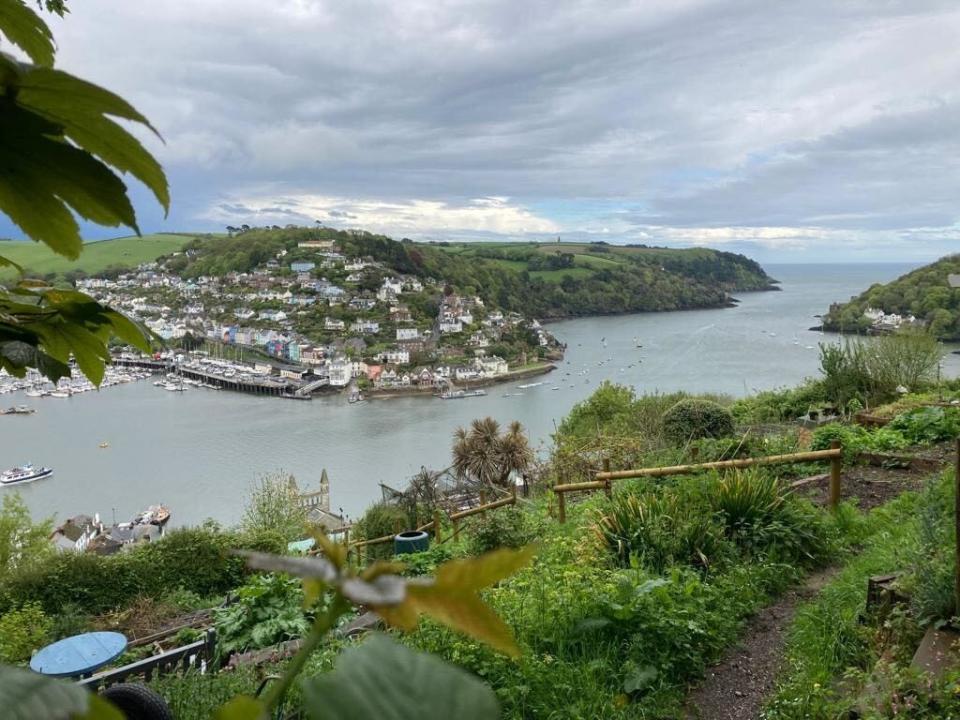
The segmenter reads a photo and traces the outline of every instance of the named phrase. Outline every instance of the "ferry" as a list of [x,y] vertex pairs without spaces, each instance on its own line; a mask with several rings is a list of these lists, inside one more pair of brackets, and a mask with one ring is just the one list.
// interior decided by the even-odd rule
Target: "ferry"
[[471,397],[476,397],[485,396],[486,392],[483,390],[474,390],[472,391],[456,390],[454,391],[447,391],[442,393],[438,396],[442,399],[461,399]]
[[7,470],[0,473],[0,484],[6,485],[13,484],[25,483],[53,475],[53,470],[45,467],[35,468],[29,463],[25,465]]

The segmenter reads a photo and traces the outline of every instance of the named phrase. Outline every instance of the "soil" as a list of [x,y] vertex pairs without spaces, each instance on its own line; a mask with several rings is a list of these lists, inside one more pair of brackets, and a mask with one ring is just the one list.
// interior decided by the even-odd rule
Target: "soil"
[[[905,491],[918,489],[923,486],[924,479],[931,474],[929,470],[917,470],[901,468],[889,468],[866,465],[855,465],[844,468],[841,478],[841,500],[853,500],[860,510],[869,510],[890,501]],[[829,498],[829,476],[822,476],[813,482],[798,489],[798,493],[807,496],[816,504],[826,505]]]
[[766,607],[756,615],[738,645],[731,650],[723,661],[709,670],[701,684],[692,690],[685,705],[684,716],[685,720],[754,720],[773,690],[783,661],[782,654],[786,634],[798,605],[817,594],[838,572],[838,568],[830,568],[808,576],[802,585],[784,593],[776,604]]

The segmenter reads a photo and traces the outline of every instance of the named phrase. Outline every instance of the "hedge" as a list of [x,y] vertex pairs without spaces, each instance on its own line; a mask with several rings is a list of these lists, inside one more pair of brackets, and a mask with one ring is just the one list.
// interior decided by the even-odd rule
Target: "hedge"
[[68,602],[91,614],[101,613],[123,606],[138,595],[160,597],[173,590],[181,588],[206,596],[221,594],[243,583],[246,572],[243,559],[229,553],[233,548],[273,546],[269,540],[206,528],[190,528],[169,531],[163,539],[108,556],[69,552],[59,553],[41,562],[9,574],[0,586],[0,613],[30,601],[39,602],[47,613],[57,613]]

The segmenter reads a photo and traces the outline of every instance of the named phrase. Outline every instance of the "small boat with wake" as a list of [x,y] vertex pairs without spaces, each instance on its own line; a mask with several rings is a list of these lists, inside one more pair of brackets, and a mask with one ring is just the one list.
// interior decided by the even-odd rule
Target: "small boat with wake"
[[54,471],[50,468],[45,467],[37,468],[28,463],[22,466],[13,468],[0,473],[0,484],[7,485],[27,483],[39,479],[51,476]]

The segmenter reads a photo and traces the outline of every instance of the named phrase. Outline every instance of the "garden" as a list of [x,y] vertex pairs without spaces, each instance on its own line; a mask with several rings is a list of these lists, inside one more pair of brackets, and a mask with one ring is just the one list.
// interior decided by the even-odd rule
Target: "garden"
[[[6,497],[0,524],[0,652],[5,663],[24,664],[40,645],[89,629],[119,629],[132,638],[161,638],[129,649],[115,664],[123,665],[217,633],[211,656],[180,671],[157,673],[147,681],[179,719],[265,717],[271,712],[322,718],[442,715],[453,712],[468,718],[633,718],[728,717],[700,703],[710,694],[709,670],[726,659],[738,640],[762,631],[755,618],[815,576],[823,585],[789,606],[774,687],[744,689],[743,706],[757,707],[764,718],[945,717],[956,710],[957,673],[926,676],[910,665],[917,646],[930,628],[948,627],[954,614],[953,483],[946,466],[960,427],[957,388],[950,384],[882,395],[865,382],[841,404],[826,372],[803,389],[837,414],[815,426],[771,417],[768,408],[792,403],[797,389],[739,400],[681,394],[637,396],[631,389],[605,383],[558,425],[549,457],[535,458],[519,425],[504,429],[488,418],[456,432],[451,447],[455,475],[508,500],[463,519],[445,509],[428,470],[396,502],[375,504],[351,529],[352,549],[312,529],[320,554],[288,554],[287,543],[303,538],[306,518],[283,477],[265,478],[252,489],[247,515],[237,528],[204,527],[173,530],[160,542],[108,556],[51,553],[41,541],[48,529],[32,523],[14,496]],[[555,485],[590,482],[601,471],[735,461],[801,452],[799,459],[769,466],[684,471],[667,477],[638,477],[568,495],[563,514]],[[392,557],[392,543],[366,543],[438,518],[429,550]],[[830,508],[824,463],[805,459],[837,441],[843,446],[842,503]],[[867,605],[867,581],[878,574],[894,574],[883,603]],[[869,407],[870,423],[854,422]],[[516,492],[522,474],[529,492]]]

